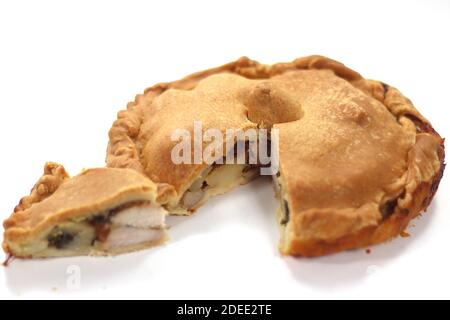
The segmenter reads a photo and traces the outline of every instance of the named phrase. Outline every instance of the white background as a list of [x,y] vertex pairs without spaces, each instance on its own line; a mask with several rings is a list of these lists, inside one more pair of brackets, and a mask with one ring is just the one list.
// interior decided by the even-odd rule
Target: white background
[[[60,162],[74,175],[85,167],[104,166],[107,133],[118,111],[146,87],[158,82],[174,80],[193,72],[225,63],[244,55],[265,63],[284,61],[311,54],[322,54],[344,62],[367,77],[382,80],[399,88],[409,97],[442,135],[449,137],[449,59],[450,1],[222,1],[0,1],[0,135],[1,139],[0,174],[0,219],[7,218],[20,198],[27,194],[48,160]],[[277,205],[269,182],[262,180],[212,200],[192,218],[172,220],[172,240],[164,247],[114,258],[77,258],[41,261],[15,261],[8,269],[0,268],[0,298],[247,298],[450,298],[450,255],[449,178],[445,176],[433,205],[410,231],[412,237],[372,248],[370,255],[361,250],[318,259],[281,258],[277,250],[278,234],[274,214]],[[81,271],[81,285],[79,289],[68,286],[67,267],[77,265]]]

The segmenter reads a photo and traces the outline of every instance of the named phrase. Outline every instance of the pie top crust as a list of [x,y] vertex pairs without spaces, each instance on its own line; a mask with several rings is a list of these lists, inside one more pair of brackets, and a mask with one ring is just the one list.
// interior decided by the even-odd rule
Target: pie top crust
[[[441,165],[437,151],[440,145],[440,139],[427,133],[417,135],[414,123],[410,119],[395,116],[378,100],[369,96],[345,80],[336,76],[328,71],[309,71],[292,73],[290,83],[294,83],[297,99],[302,106],[305,116],[298,121],[274,125],[280,129],[280,159],[282,184],[286,193],[295,224],[300,225],[296,230],[301,230],[301,237],[313,237],[317,239],[336,240],[347,234],[350,229],[354,231],[379,224],[383,218],[382,209],[383,205],[404,196],[409,172],[417,170],[423,174],[421,178],[428,182],[439,170]],[[431,151],[419,162],[410,158],[409,152],[415,148],[423,148]],[[400,200],[399,207],[404,207],[405,201]],[[420,139],[420,144],[416,145],[416,140]]]
[[[203,128],[240,129],[263,127],[280,129],[280,180],[284,195],[288,201],[291,221],[287,237],[292,240],[282,251],[295,254],[316,255],[354,246],[352,235],[356,239],[364,234],[360,247],[385,240],[396,235],[405,228],[408,222],[427,207],[437,188],[444,169],[444,141],[434,130],[431,125],[398,90],[381,82],[365,79],[356,72],[333,60],[318,55],[269,66],[244,58],[217,68],[197,73],[175,82],[158,84],[148,89],[120,113],[110,132],[107,161],[109,167],[131,168],[146,174],[155,182],[171,184],[176,192],[175,201],[179,199],[195,178],[208,165],[174,165],[170,157],[174,143],[170,138],[173,131],[180,128],[192,131],[193,121],[202,121]],[[324,245],[319,249],[310,249],[319,243]],[[328,248],[331,243],[339,243],[336,248]]]
[[30,239],[51,227],[69,219],[77,221],[94,214],[104,212],[130,202],[149,201],[153,203],[164,203],[170,189],[163,185],[161,187],[155,184],[147,178],[133,170],[126,169],[102,168],[85,170],[80,175],[70,178],[66,171],[61,165],[54,163],[46,163],[44,170],[44,174],[34,186],[29,196],[23,198],[15,209],[11,217],[4,222],[5,233],[3,247],[8,252],[8,241],[21,242]]

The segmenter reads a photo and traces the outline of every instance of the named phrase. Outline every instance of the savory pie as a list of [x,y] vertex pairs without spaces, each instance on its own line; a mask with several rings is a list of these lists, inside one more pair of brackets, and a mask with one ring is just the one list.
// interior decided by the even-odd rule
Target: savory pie
[[278,216],[281,233],[280,249],[285,255],[318,256],[380,243],[398,235],[406,228],[410,220],[426,209],[436,191],[444,169],[444,141],[433,129],[431,125],[398,90],[381,82],[368,80],[342,64],[324,57],[312,56],[269,66],[244,58],[217,68],[197,73],[175,82],[158,84],[148,89],[120,113],[110,132],[107,160],[108,167],[129,168],[145,174],[156,183],[165,183],[173,187],[175,192],[164,205],[170,213],[187,214],[193,212],[212,195],[225,192],[239,184],[248,182],[255,177],[255,165],[223,165],[219,163],[177,164],[171,161],[171,151],[177,143],[170,138],[175,129],[183,129],[193,133],[193,123],[200,120],[204,128],[245,130],[251,128],[277,128],[279,132],[279,155],[280,171],[274,177],[277,194],[281,204]]
[[113,255],[145,248],[163,243],[166,238],[165,223],[165,210],[157,203],[164,203],[171,190],[169,186],[157,185],[144,176],[133,170],[104,168],[86,170],[76,177],[70,178],[63,167],[55,163],[47,163],[42,176],[32,190],[30,195],[22,199],[9,219],[4,222],[5,232],[3,246],[5,251],[13,256],[23,258],[39,258],[84,255]]

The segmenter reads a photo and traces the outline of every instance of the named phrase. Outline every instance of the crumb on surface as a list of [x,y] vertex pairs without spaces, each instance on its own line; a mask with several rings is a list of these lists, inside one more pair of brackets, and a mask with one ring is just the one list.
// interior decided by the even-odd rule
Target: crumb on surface
[[400,235],[402,238],[406,238],[410,237],[410,234],[406,231],[402,231],[400,234]]

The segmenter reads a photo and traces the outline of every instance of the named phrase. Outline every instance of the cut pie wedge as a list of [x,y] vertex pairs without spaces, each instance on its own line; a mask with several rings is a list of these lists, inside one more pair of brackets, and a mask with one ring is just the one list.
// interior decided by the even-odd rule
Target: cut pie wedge
[[76,177],[70,178],[63,167],[55,163],[47,163],[43,175],[32,190],[30,196],[23,198],[9,219],[4,222],[5,231],[3,246],[4,250],[13,256],[23,258],[40,258],[85,255],[114,255],[137,250],[161,244],[166,240],[165,219],[166,212],[157,202],[164,203],[172,188],[162,185],[157,185],[134,170],[103,168],[86,170]]

